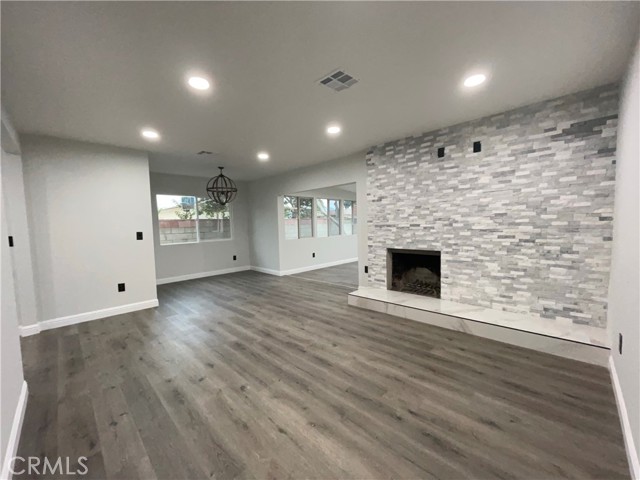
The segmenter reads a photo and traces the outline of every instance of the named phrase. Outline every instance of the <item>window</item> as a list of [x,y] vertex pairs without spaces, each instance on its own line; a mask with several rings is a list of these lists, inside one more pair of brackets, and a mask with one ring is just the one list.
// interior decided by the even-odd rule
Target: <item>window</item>
[[304,197],[289,196],[283,196],[285,239],[292,239],[346,235],[357,235],[357,217],[356,202],[352,200],[344,200]]
[[334,200],[328,199],[328,221],[329,219],[328,228],[328,232],[330,236],[340,235],[341,231],[340,218],[340,200]]
[[328,237],[328,199],[316,199],[316,237]]
[[293,239],[313,237],[313,198],[289,196],[284,196],[284,210],[285,232],[285,239]]
[[357,233],[357,215],[356,202],[351,200],[343,200],[343,234],[348,235],[352,235]]
[[307,238],[313,236],[313,198],[299,198],[299,238]]
[[166,245],[188,243],[210,240],[227,239],[231,238],[230,212],[228,205],[222,206],[206,198],[198,198],[193,196],[171,195],[156,195],[157,210],[159,227],[160,245]]
[[298,239],[298,198],[294,196],[284,196],[284,212],[285,234],[285,239]]
[[230,213],[228,205],[221,205],[207,198],[197,198],[198,230],[200,241],[211,240],[227,239],[231,237]]

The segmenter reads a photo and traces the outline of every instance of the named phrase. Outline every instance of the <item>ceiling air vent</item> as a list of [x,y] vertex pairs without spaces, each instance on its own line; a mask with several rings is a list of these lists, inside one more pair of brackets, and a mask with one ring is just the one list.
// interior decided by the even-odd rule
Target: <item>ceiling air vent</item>
[[351,74],[346,73],[342,70],[336,70],[319,80],[319,84],[328,87],[337,92],[344,90],[352,86],[358,82]]

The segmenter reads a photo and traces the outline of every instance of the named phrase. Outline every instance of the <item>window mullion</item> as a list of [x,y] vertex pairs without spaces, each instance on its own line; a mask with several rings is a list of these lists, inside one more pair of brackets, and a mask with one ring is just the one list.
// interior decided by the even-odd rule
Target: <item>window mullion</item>
[[195,196],[194,196],[194,204],[196,220],[196,237],[198,244],[201,240],[200,241],[199,223],[198,200]]
[[297,213],[298,234],[298,239],[302,238],[300,232],[300,198],[302,197],[296,197]]

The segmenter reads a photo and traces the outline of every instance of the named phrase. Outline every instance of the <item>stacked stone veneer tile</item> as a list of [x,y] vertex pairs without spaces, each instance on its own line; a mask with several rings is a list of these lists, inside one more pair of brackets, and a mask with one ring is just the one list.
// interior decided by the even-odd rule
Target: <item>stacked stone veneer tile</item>
[[[369,281],[371,285],[386,288],[386,248],[440,250],[442,257],[442,298],[469,304],[605,327],[612,232],[618,97],[618,86],[607,86],[539,103],[455,126],[377,146],[367,154],[368,240]],[[481,141],[483,151],[473,154],[473,141]],[[445,147],[445,158],[437,158],[437,147]]]

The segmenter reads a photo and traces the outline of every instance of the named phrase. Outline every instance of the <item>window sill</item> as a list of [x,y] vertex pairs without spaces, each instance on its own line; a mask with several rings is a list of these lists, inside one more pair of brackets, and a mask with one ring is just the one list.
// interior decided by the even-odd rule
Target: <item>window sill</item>
[[234,239],[232,238],[226,238],[222,239],[209,239],[192,242],[178,242],[174,243],[160,244],[161,247],[169,247],[179,245],[196,245],[204,243],[223,242],[227,241],[231,241]]

